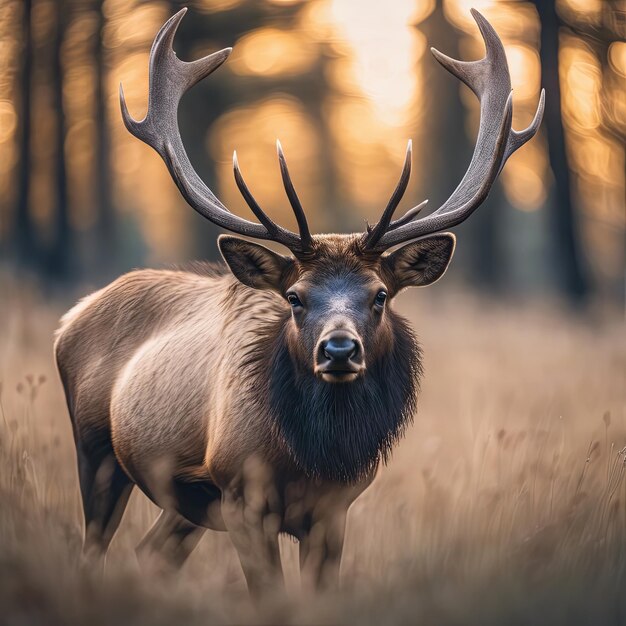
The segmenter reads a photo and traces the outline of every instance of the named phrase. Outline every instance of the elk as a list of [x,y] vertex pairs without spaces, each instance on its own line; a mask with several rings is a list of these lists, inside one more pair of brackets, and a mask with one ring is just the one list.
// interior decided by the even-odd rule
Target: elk
[[219,248],[226,264],[200,263],[186,269],[132,271],[82,300],[62,318],[55,345],[55,355],[73,427],[85,524],[84,552],[102,562],[135,484],[163,511],[137,548],[139,557],[160,554],[163,562],[180,567],[207,529],[229,531],[251,593],[259,595],[283,580],[277,537],[284,532],[298,539],[303,580],[315,588],[337,584],[348,508],[370,484],[413,418],[422,370],[419,344],[407,322],[392,308],[393,297],[406,288],[432,284],[444,275],[455,249],[455,235],[443,231],[464,221],[484,201],[509,156],[537,133],[544,109],[543,91],[532,123],[523,131],[512,130],[511,83],[503,45],[486,18],[472,11],[487,48],[485,58],[470,62],[457,61],[433,49],[434,58],[473,91],[480,101],[480,123],[474,154],[461,183],[441,206],[426,216],[418,216],[424,202],[394,220],[394,213],[406,189],[411,169],[410,141],[399,181],[378,222],[361,234],[311,234],[280,144],[276,145],[283,183],[298,225],[298,234],[279,226],[262,210],[244,181],[235,154],[233,160],[236,184],[258,222],[246,220],[232,213],[201,180],[188,159],[178,128],[177,111],[182,95],[227,60],[229,48],[192,62],[179,61],[171,46],[185,8],[164,23],[151,48],[148,112],[142,122],[131,118],[120,86],[122,116],[128,130],[159,153],[184,198],[196,211],[215,224],[238,235],[276,242],[291,251],[289,257],[233,235],[220,235]]

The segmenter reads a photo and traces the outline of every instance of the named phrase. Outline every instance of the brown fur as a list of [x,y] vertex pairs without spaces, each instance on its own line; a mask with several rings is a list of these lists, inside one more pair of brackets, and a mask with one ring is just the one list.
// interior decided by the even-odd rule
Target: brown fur
[[[166,512],[141,544],[141,551],[173,541],[178,547],[170,560],[182,563],[204,528],[230,531],[252,591],[281,576],[276,543],[277,532],[289,532],[301,541],[302,564],[314,584],[337,578],[347,507],[372,481],[378,461],[401,434],[413,410],[419,364],[413,337],[393,312],[373,314],[367,304],[362,310],[334,309],[332,290],[317,321],[301,327],[284,298],[284,287],[295,283],[312,297],[325,285],[338,283],[348,297],[366,297],[381,282],[387,257],[360,254],[356,236],[317,236],[311,257],[295,261],[241,240],[228,242],[236,248],[236,258],[225,256],[246,281],[263,281],[264,290],[247,288],[221,265],[195,264],[186,269],[133,271],[81,301],[63,317],[55,345],[55,354],[74,428],[85,517],[87,551],[103,556],[116,529],[134,483]],[[336,386],[317,381],[312,373],[298,374],[311,365],[313,341],[330,324],[354,328],[363,337],[369,376],[392,376],[404,395],[380,396],[385,380],[368,390],[367,381]],[[379,407],[376,414],[354,416],[364,429],[373,428],[367,449],[354,457],[354,441],[366,441],[364,435],[333,422],[333,415],[314,413],[318,404],[323,411],[325,395],[339,389],[351,407],[359,404],[349,399],[358,386]],[[317,434],[317,419],[331,419],[316,441],[289,421],[301,406],[288,407],[282,400],[294,396],[299,387],[309,411],[303,418]],[[336,454],[351,455],[343,463],[328,446],[348,436]],[[375,375],[377,362],[393,353],[395,360]],[[386,406],[394,417],[390,423],[381,411]],[[342,418],[353,421],[349,408]],[[309,544],[315,527],[316,546]]]

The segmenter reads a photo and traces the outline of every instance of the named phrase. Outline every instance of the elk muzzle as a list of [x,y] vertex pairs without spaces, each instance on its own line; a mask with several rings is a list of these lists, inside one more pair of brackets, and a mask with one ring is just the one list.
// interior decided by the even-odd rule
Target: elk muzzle
[[316,351],[315,374],[327,382],[336,383],[352,382],[362,375],[365,370],[363,345],[359,337],[352,332],[345,330],[335,330],[323,336],[318,343]]

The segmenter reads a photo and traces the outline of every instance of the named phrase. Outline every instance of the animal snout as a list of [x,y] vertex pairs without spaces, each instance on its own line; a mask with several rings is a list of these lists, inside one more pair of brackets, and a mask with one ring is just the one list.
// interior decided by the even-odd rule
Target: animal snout
[[333,336],[321,342],[321,349],[325,357],[331,361],[336,362],[347,362],[355,358],[359,352],[359,345],[356,339],[343,334]]
[[320,340],[317,351],[316,366],[316,373],[329,382],[346,382],[356,379],[364,370],[363,347],[358,337],[346,331],[334,331]]

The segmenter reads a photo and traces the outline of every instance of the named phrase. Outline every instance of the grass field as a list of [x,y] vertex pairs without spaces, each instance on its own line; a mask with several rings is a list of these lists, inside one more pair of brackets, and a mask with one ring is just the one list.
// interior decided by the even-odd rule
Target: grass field
[[309,624],[626,624],[626,417],[625,412],[626,350],[623,320],[595,312],[575,319],[556,308],[495,303],[472,297],[443,297],[444,287],[407,294],[398,304],[419,333],[425,353],[425,376],[417,419],[389,465],[351,510],[342,572],[343,590],[321,597],[303,597],[297,590],[296,543],[281,539],[289,594],[268,599],[258,608],[248,601],[237,556],[226,534],[208,533],[181,572],[168,578],[141,575],[133,550],[157,513],[155,508],[136,490],[111,549],[104,582],[80,568],[81,516],[71,429],[52,359],[52,334],[59,316],[72,302],[49,304],[31,290],[4,282],[1,287],[0,317],[0,624]]

